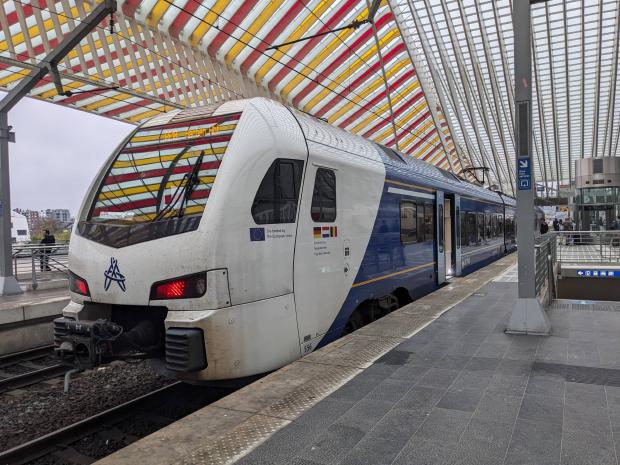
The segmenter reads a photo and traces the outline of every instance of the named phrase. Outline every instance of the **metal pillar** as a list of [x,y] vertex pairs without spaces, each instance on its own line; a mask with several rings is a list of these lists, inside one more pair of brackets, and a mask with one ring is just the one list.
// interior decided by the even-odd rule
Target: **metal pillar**
[[92,12],[74,29],[64,37],[57,47],[48,54],[37,66],[33,67],[29,74],[18,83],[0,102],[0,296],[19,294],[23,292],[13,275],[12,262],[10,182],[9,166],[9,142],[14,142],[14,134],[10,132],[11,128],[8,124],[8,113],[23,97],[27,95],[46,74],[53,73],[59,87],[62,88],[56,68],[62,59],[107,16],[116,11],[116,0],[106,0],[94,8]]
[[513,0],[514,55],[515,65],[515,107],[516,113],[515,126],[517,184],[517,211],[518,225],[517,232],[518,254],[518,298],[507,327],[506,332],[526,334],[550,334],[550,325],[547,316],[537,299],[535,285],[535,248],[534,235],[535,221],[534,202],[535,190],[534,173],[532,165],[532,119],[531,104],[532,100],[531,81],[531,23],[530,0]]
[[0,112],[0,242],[3,246],[0,252],[0,295],[12,295],[19,294],[23,292],[16,279],[13,275],[12,255],[10,192],[9,161],[8,155],[9,149],[9,142],[14,141],[14,136],[10,131],[8,124],[8,112]]

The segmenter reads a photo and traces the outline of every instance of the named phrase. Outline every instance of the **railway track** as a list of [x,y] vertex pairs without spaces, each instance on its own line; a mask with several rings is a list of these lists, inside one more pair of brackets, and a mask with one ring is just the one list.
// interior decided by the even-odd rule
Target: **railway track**
[[53,353],[53,346],[50,345],[41,347],[7,355],[0,357],[0,394],[12,390],[38,383],[44,380],[64,374],[69,368],[56,360]]
[[94,462],[137,440],[230,393],[230,389],[216,389],[189,385],[182,382],[175,382],[166,386],[57,430],[8,450],[0,452],[0,465],[45,464],[62,465],[82,465]]

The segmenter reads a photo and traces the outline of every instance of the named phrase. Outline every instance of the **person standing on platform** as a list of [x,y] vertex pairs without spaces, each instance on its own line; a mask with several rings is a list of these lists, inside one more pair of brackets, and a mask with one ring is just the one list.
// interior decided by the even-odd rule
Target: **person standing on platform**
[[[564,230],[572,232],[574,228],[573,229],[573,224],[571,219],[569,217],[566,222],[564,224]],[[574,241],[574,237],[571,233],[566,236],[566,245],[573,245]]]
[[554,218],[552,225],[554,231],[556,231],[556,232],[560,230],[559,227],[559,223],[557,218]]
[[543,235],[547,233],[549,229],[549,228],[546,221],[543,219],[542,221],[541,219],[540,230],[540,234]]
[[[40,265],[41,271],[51,271],[49,264],[49,256],[53,249],[46,248],[42,248],[41,250]],[[43,245],[51,245],[55,244],[55,239],[54,235],[50,233],[50,232],[47,228],[44,232],[44,236],[40,243]]]

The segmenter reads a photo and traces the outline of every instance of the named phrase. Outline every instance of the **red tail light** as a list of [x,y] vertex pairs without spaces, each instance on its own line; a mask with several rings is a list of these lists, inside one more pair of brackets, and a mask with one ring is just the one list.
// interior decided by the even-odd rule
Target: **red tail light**
[[206,280],[206,272],[195,274],[181,277],[166,281],[159,282],[152,285],[150,296],[150,300],[161,300],[175,299],[198,298],[205,294],[207,285]]
[[75,293],[85,296],[90,296],[89,288],[87,281],[71,272],[69,274],[70,286],[70,290]]

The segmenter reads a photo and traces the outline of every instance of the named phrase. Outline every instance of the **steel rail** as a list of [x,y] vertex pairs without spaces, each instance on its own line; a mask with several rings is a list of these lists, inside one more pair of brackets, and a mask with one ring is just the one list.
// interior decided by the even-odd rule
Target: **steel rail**
[[42,357],[50,354],[51,350],[53,349],[53,345],[46,345],[13,353],[0,356],[0,368],[18,363],[21,361],[27,361]]
[[46,455],[59,448],[66,448],[67,444],[71,444],[107,425],[120,422],[128,415],[159,396],[172,392],[185,383],[178,381],[114,407],[64,427],[40,437],[0,453],[0,464],[10,463],[14,465],[26,463]]
[[71,368],[61,363],[58,363],[50,366],[13,376],[9,378],[0,379],[0,394],[5,392],[24,387],[38,383],[44,380],[52,378],[66,373]]

